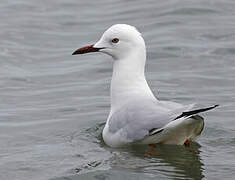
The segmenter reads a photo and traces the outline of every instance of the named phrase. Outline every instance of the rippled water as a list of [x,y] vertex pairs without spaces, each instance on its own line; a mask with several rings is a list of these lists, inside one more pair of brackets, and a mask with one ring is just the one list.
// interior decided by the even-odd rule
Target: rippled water
[[[102,0],[98,1],[60,0],[43,1],[23,0],[14,1],[2,0],[0,6],[0,130],[0,179],[23,180],[27,179],[42,180],[51,179],[55,180],[98,179],[231,179],[235,176],[235,123],[234,119],[235,109],[235,2],[231,0],[200,0],[196,1],[188,0],[177,0],[143,1],[139,0],[127,1],[121,0],[115,1]],[[205,114],[206,124],[205,129],[198,141],[189,150],[182,146],[165,145],[158,146],[156,155],[152,157],[143,156],[148,147],[136,147],[120,149],[113,149],[104,145],[100,135],[109,111],[109,86],[112,69],[112,59],[102,54],[93,54],[81,56],[71,56],[72,52],[77,48],[94,42],[99,39],[104,30],[115,23],[127,23],[136,26],[142,33],[146,41],[148,56],[146,75],[150,85],[156,95],[163,100],[171,100],[186,104],[196,102],[202,105],[220,104],[220,108]]]

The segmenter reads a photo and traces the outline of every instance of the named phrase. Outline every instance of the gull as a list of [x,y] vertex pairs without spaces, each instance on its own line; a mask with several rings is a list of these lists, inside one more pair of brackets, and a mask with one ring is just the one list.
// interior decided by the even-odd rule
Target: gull
[[101,52],[110,55],[113,59],[113,71],[110,90],[111,96],[111,106],[109,115],[102,133],[103,140],[109,147],[120,147],[133,144],[141,144],[152,145],[160,143],[163,144],[189,145],[189,142],[194,141],[201,133],[204,127],[204,118],[197,114],[212,109],[219,105],[216,105],[205,108],[195,109],[195,104],[185,105],[169,101],[161,101],[155,97],[147,83],[145,76],[146,48],[144,40],[140,32],[133,26],[125,24],[115,24],[105,31],[101,38],[94,44],[77,49],[72,55],[83,54],[93,52]]

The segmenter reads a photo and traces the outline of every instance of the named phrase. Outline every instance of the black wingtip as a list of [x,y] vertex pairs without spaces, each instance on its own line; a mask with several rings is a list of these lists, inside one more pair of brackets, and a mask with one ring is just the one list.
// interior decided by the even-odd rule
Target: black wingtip
[[208,108],[197,109],[195,110],[183,112],[181,115],[177,116],[174,120],[178,119],[182,117],[192,116],[193,115],[203,112],[213,109],[219,106],[217,103],[216,105],[208,107]]
[[[160,129],[154,128],[150,130],[149,131],[149,136],[152,136],[159,133],[163,131],[165,129]],[[156,132],[156,130],[157,130],[157,131]]]

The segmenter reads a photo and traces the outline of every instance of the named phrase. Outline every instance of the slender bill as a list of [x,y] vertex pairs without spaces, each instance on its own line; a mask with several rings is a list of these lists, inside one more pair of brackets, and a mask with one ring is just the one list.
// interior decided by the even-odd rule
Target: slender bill
[[86,46],[78,49],[72,53],[72,55],[83,54],[92,52],[96,52],[100,50],[101,49],[103,48],[95,48],[94,45],[88,45],[90,46]]

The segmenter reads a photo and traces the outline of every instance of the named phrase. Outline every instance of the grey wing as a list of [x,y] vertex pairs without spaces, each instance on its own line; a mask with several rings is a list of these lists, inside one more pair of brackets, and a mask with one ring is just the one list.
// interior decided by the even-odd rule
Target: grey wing
[[157,133],[162,131],[164,126],[170,122],[180,118],[188,118],[198,113],[206,111],[214,108],[218,105],[207,108],[192,110],[195,104],[187,105],[188,106],[181,105],[177,103],[165,101],[158,101],[148,100],[144,99],[129,103],[124,106],[119,110],[111,115],[109,119],[109,131],[114,134],[120,131],[125,134],[127,138],[131,141],[136,141],[141,140],[147,136],[150,136]]
[[122,107],[121,109],[114,113],[112,115],[109,119],[109,131],[114,134],[120,131],[125,134],[127,138],[131,141],[136,141],[141,140],[147,136],[150,136],[163,131],[163,127],[170,122],[178,119],[182,118],[186,119],[195,115],[199,113],[213,109],[219,105],[210,106],[206,108],[194,109],[194,104],[189,105],[185,106],[175,103],[171,102],[165,102],[149,100],[141,100],[129,103]]
[[155,129],[159,129],[166,125],[167,124],[172,120],[172,112],[168,109],[153,101],[149,100],[145,100],[143,101],[138,101],[130,103],[124,106],[118,111],[112,114],[112,115],[109,120],[109,131],[112,133],[116,133],[121,130],[123,134],[124,132],[126,136],[126,137],[132,141],[137,141],[142,139],[150,133],[151,133],[151,130]]

